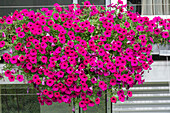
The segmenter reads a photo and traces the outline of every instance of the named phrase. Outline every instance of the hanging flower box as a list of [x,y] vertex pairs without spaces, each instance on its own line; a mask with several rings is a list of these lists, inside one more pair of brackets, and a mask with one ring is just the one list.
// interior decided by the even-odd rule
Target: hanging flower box
[[[166,44],[170,42],[169,32],[170,28],[169,22],[159,17],[155,17],[152,21],[147,17],[143,17],[128,10],[124,10],[126,7],[121,0],[116,4],[107,5],[108,9],[102,6],[98,7],[92,4],[88,1],[85,1],[82,9],[79,4],[70,4],[68,9],[63,9],[58,3],[54,4],[54,9],[52,10],[45,8],[35,11],[24,9],[20,11],[16,11],[11,15],[7,17],[3,17],[0,21],[2,28],[0,41],[2,48],[6,46],[13,48],[12,54],[6,53],[3,54],[3,58],[5,62],[4,75],[12,82],[16,80],[23,83],[25,77],[29,84],[30,84],[36,88],[38,92],[38,100],[41,105],[45,104],[50,105],[54,102],[71,104],[72,101],[78,105],[84,110],[87,110],[87,106],[92,107],[96,104],[100,104],[100,97],[106,94],[106,92],[110,95],[110,99],[113,104],[119,101],[123,102],[133,95],[130,88],[137,84],[143,84],[144,81],[142,77],[144,73],[144,70],[149,70],[153,61],[151,53],[153,43]],[[20,71],[12,72],[13,66],[17,66]],[[113,11],[110,7],[114,8]],[[157,26],[159,23],[159,29]]]

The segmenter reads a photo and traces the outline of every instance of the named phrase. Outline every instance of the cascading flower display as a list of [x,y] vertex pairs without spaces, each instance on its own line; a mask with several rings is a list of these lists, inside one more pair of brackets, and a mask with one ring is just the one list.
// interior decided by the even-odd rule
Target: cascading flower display
[[[163,19],[159,17],[155,17],[151,20],[147,17],[143,17],[136,13],[132,13],[133,7],[130,7],[130,10],[126,10],[127,5],[123,5],[122,1],[118,0],[118,4],[111,4],[106,7],[101,6],[99,7],[92,5],[89,1],[85,1],[83,8],[78,4],[70,4],[67,9],[65,9],[56,3],[53,9],[45,8],[36,11],[24,9],[20,11],[16,10],[12,15],[1,17],[0,22],[1,29],[0,48],[1,50],[8,47],[13,48],[11,52],[2,54],[5,62],[5,77],[8,77],[9,81],[12,82],[16,80],[20,82],[24,81],[25,79],[37,89],[39,103],[50,105],[54,102],[63,103],[61,102],[70,103],[73,101],[77,103],[83,110],[87,110],[87,106],[91,107],[95,104],[100,104],[100,97],[107,91],[111,97],[110,99],[112,103],[116,103],[118,101],[124,102],[128,97],[132,97],[132,93],[129,89],[136,84],[141,84],[145,81],[142,78],[145,70],[150,70],[150,66],[153,62],[151,54],[153,43],[162,43],[167,44],[170,39],[169,35],[170,25],[170,19]],[[18,69],[13,69],[14,65],[18,67]]]

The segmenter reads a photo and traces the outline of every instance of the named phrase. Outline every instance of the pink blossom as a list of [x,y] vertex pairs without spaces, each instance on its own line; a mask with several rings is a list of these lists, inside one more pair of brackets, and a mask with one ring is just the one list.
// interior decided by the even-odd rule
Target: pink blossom
[[169,37],[169,33],[167,32],[162,32],[162,37],[164,38],[168,38]]
[[20,83],[21,82],[24,80],[23,75],[17,75],[17,79]]
[[14,82],[15,80],[15,76],[13,75],[9,75],[8,78],[10,82]]
[[13,24],[13,20],[11,18],[7,18],[6,21],[7,24]]
[[17,59],[19,59],[15,56],[14,56],[10,58],[10,60],[12,64],[16,64],[17,63]]
[[50,88],[54,83],[54,81],[52,79],[48,79],[46,82],[46,83]]
[[5,72],[5,76],[8,77],[13,73],[9,70],[6,70]]
[[4,47],[5,45],[5,41],[0,41],[0,48]]
[[47,63],[48,58],[46,56],[42,56],[41,59],[41,60],[43,63]]
[[110,82],[110,83],[112,86],[116,85],[116,80],[115,79],[111,79]]
[[80,107],[82,108],[86,106],[86,104],[82,101],[80,101],[79,104]]
[[35,83],[38,78],[39,80],[39,77],[36,73],[32,78],[32,79]]
[[96,98],[95,101],[96,104],[100,104],[100,98]]
[[112,103],[116,103],[117,102],[117,98],[114,96],[110,98],[110,99]]
[[61,78],[63,78],[64,74],[64,72],[63,71],[59,71],[58,73],[57,71],[57,76]]

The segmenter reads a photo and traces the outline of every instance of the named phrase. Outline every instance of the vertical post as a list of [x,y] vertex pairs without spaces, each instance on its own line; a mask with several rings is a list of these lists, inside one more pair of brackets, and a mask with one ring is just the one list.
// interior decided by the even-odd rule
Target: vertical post
[[78,108],[78,113],[81,113],[81,109],[78,105],[79,110]]
[[[72,107],[71,105],[72,109],[72,113],[75,113],[76,112],[76,108],[74,100],[72,103]],[[73,109],[74,109],[74,110],[73,111]]]
[[110,100],[111,107],[111,113],[113,113],[113,109],[112,108],[113,108],[112,104],[113,105],[111,101]]
[[107,89],[105,92],[105,113],[107,113]]
[[81,111],[79,110],[81,110],[78,104],[75,104],[75,102],[73,102],[73,106],[75,107],[75,111],[72,112],[75,113],[81,113]]
[[2,113],[2,107],[1,94],[1,84],[0,86],[0,113]]
[[111,113],[112,111],[112,105],[110,99],[110,95],[111,94],[107,93],[107,113]]

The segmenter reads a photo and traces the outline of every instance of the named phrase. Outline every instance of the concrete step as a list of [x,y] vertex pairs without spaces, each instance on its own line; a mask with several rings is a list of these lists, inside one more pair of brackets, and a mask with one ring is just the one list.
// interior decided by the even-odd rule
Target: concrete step
[[116,106],[117,105],[139,105],[148,104],[146,105],[150,104],[153,105],[151,104],[155,105],[160,104],[158,105],[163,104],[170,104],[170,100],[150,100],[146,101],[148,100],[144,101],[140,100],[142,101],[132,101],[118,102],[114,105]]
[[170,107],[130,107],[126,108],[122,107],[118,107],[114,108],[113,106],[113,110],[116,111],[120,111],[118,112],[125,111],[129,112],[129,111],[133,112],[142,111],[142,112],[147,111],[169,111],[170,113]]
[[161,90],[165,91],[163,90],[169,90],[169,87],[167,86],[155,87],[156,86],[152,87],[134,87],[129,89],[132,91],[161,91],[159,90],[163,91]]
[[152,97],[170,97],[170,93],[166,93],[168,94],[132,94],[134,95],[130,98],[136,98],[145,97],[149,98]]

